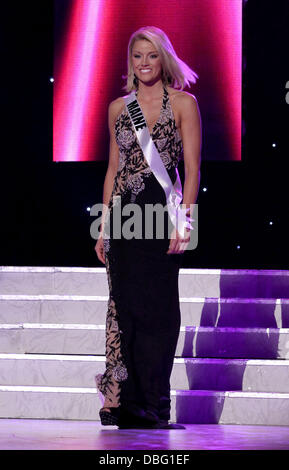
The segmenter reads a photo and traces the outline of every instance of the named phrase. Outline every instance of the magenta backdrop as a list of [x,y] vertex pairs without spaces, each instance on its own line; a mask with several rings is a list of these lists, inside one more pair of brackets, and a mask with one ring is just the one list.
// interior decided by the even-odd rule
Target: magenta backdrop
[[242,39],[242,0],[72,0],[61,0],[63,9],[55,9],[56,14],[63,16],[55,19],[55,34],[54,69],[53,128],[53,161],[99,161],[107,159],[109,138],[107,122],[107,109],[109,102],[125,93],[122,88],[126,82],[121,78],[126,72],[126,62],[127,46],[130,35],[141,26],[154,25],[164,30],[169,37],[177,53],[199,76],[198,82],[185,90],[196,96],[201,111],[203,128],[203,139],[202,160],[241,160]]

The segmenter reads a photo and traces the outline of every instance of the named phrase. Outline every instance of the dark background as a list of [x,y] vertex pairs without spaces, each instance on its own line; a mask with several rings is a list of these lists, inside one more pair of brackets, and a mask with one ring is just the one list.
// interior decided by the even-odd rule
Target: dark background
[[[91,238],[89,229],[93,220],[86,208],[102,200],[102,192],[107,163],[92,162],[62,163],[52,162],[52,150],[53,84],[49,81],[53,74],[53,1],[41,1],[14,2],[1,7],[1,147],[1,250],[0,265],[23,266],[58,266],[103,267],[94,250],[96,241]],[[221,162],[203,161],[201,168],[201,183],[197,202],[199,206],[199,241],[196,249],[185,254],[183,267],[208,268],[289,269],[288,233],[288,187],[289,147],[288,142],[289,104],[285,102],[286,84],[289,80],[288,61],[288,47],[289,1],[248,0],[244,5],[243,38],[243,129],[242,162]],[[183,183],[183,165],[178,169]]]

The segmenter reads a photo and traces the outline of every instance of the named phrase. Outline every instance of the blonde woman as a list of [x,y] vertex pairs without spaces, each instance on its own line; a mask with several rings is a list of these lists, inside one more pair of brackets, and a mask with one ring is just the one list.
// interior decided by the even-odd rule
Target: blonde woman
[[[128,46],[128,70],[125,89],[128,94],[111,101],[108,110],[110,137],[109,163],[104,183],[103,198],[103,212],[102,231],[95,248],[99,260],[106,265],[109,288],[109,296],[106,325],[106,371],[96,377],[97,386],[104,400],[100,413],[101,424],[116,424],[120,429],[129,428],[176,429],[185,427],[170,422],[170,379],[180,328],[180,314],[178,284],[178,277],[182,256],[190,240],[191,228],[188,208],[197,201],[200,178],[201,144],[201,120],[197,100],[193,94],[183,91],[184,87],[196,82],[197,74],[177,56],[168,37],[161,29],[154,27],[143,27],[131,35]],[[157,204],[167,208],[169,197],[163,182],[164,172],[168,175],[172,192],[178,181],[178,162],[184,158],[185,178],[181,206],[188,216],[183,232],[173,225],[169,228],[169,211],[164,211],[164,236],[159,238],[154,225],[153,236],[147,237],[145,210],[148,205]],[[141,230],[141,236],[130,237],[125,230],[121,232],[121,237],[104,237],[105,227],[112,228],[112,212],[133,203],[140,209],[141,217],[137,219],[136,228]],[[151,145],[143,145],[145,134]],[[121,215],[122,228],[128,219]]]

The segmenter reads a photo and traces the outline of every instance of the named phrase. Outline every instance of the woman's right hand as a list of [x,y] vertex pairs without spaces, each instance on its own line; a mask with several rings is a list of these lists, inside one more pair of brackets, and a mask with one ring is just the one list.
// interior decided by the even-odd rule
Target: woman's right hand
[[105,263],[104,246],[103,242],[103,238],[104,237],[100,236],[97,241],[96,245],[95,246],[95,250],[98,258],[104,265]]

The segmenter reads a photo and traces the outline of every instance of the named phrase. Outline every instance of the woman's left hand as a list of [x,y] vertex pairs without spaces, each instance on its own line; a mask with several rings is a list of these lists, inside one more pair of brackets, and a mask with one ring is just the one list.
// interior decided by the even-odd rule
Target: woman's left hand
[[185,234],[183,238],[174,226],[172,231],[171,236],[169,248],[167,252],[167,254],[180,254],[184,253],[190,241],[190,229],[185,228]]

